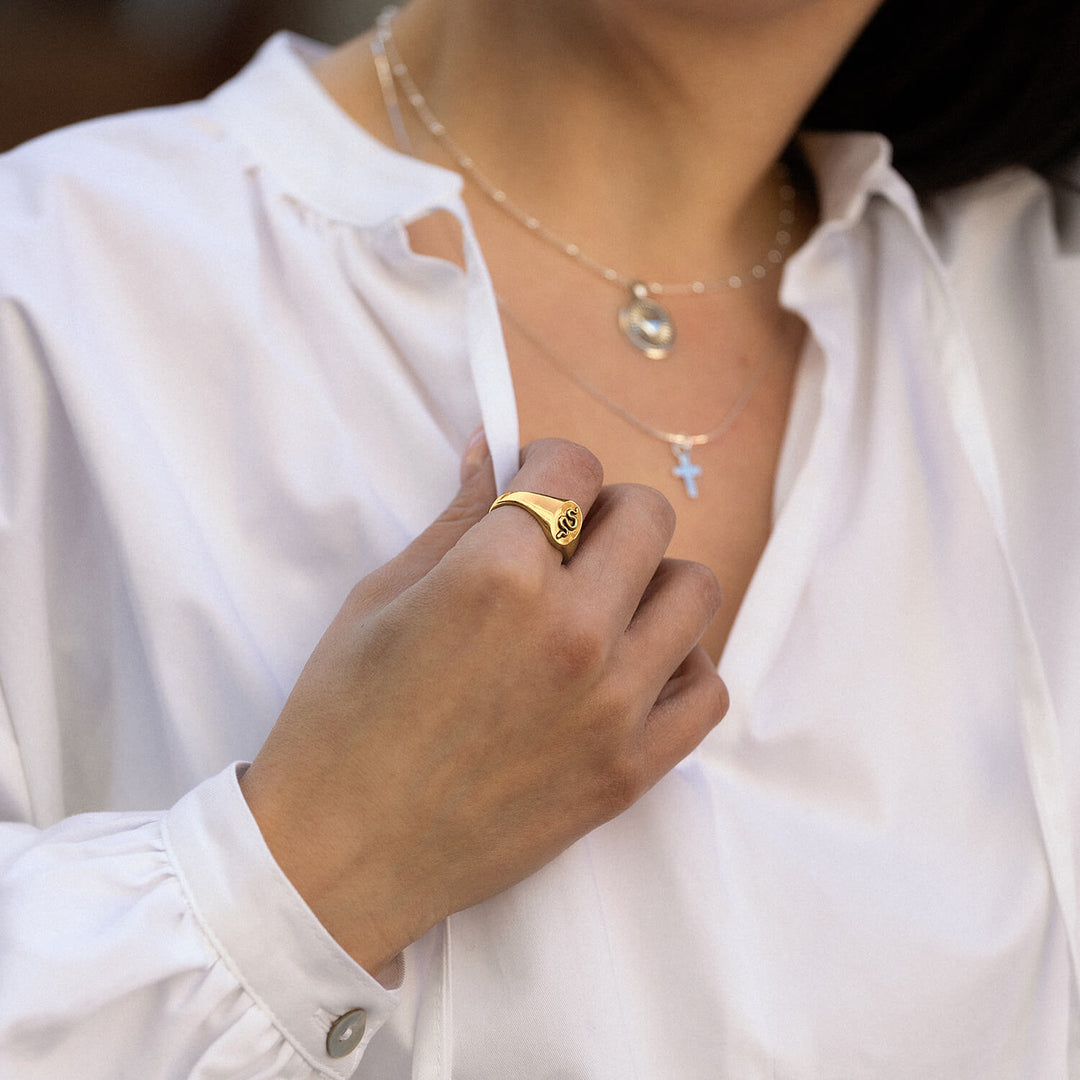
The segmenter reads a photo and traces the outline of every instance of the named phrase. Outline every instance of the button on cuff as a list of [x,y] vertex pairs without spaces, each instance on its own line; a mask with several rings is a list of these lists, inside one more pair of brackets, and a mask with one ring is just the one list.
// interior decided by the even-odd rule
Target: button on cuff
[[365,1032],[367,1020],[366,1009],[358,1008],[345,1013],[332,1024],[327,1035],[326,1047],[328,1055],[335,1059],[345,1057],[359,1045]]
[[[344,1080],[355,1071],[355,1061],[396,1008],[401,995],[361,968],[325,930],[273,859],[242,794],[235,764],[197,787],[168,811],[162,823],[162,839],[188,903],[206,938],[268,1021],[317,1075]],[[365,1028],[353,1053],[343,1060],[327,1056],[327,1035],[337,1018],[364,1006]],[[387,980],[401,980],[400,963],[386,973]],[[275,943],[273,950],[266,947],[267,939]]]

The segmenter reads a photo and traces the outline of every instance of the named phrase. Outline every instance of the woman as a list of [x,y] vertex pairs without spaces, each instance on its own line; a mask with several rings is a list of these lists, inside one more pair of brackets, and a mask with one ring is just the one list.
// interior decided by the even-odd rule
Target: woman
[[[1076,577],[1058,559],[1080,536],[1075,498],[1077,199],[1067,188],[1014,168],[920,204],[876,135],[792,136],[877,6],[871,0],[526,3],[420,1],[334,54],[282,38],[206,103],[81,127],[16,152],[2,169],[2,563],[9,600],[0,619],[4,810],[0,1063],[15,1076],[1060,1077],[1076,1070],[1078,753],[1067,719],[1080,701],[1069,647],[1080,622]],[[534,493],[573,503],[587,517],[575,552],[558,550],[553,525],[522,511]],[[1067,160],[1076,127],[1041,162]],[[867,34],[895,34],[885,8]]]

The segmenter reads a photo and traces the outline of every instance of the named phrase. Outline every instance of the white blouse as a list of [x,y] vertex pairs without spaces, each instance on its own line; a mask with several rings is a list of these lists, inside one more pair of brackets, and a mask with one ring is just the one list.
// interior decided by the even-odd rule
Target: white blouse
[[[20,1079],[365,1077],[371,1080],[716,1080],[1053,1080],[1080,1076],[1077,982],[1080,832],[1080,196],[1015,169],[919,207],[876,135],[811,137],[805,145],[821,189],[822,224],[785,268],[781,298],[810,328],[777,489],[774,530],[721,661],[734,703],[724,724],[641,801],[520,885],[435,927],[379,982],[355,966],[319,925],[271,859],[236,784],[237,764],[255,755],[305,660],[353,582],[400,550],[450,499],[465,438],[482,420],[503,483],[515,471],[516,409],[494,296],[452,173],[399,156],[357,129],[322,92],[307,68],[316,47],[282,35],[207,102],[91,123],[37,141],[0,160],[0,818],[0,1022],[0,1076]],[[403,226],[439,207],[457,214],[465,227],[467,270],[410,252]]]

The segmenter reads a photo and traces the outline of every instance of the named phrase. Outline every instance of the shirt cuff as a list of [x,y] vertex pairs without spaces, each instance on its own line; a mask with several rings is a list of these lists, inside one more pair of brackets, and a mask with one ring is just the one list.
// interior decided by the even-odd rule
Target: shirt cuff
[[[246,766],[233,765],[184,796],[166,815],[162,827],[165,846],[196,920],[235,978],[270,1017],[280,1032],[313,1067],[330,1076],[350,1077],[367,1045],[397,1005],[401,970],[385,972],[396,984],[389,989],[354,962],[323,927],[272,857],[239,787],[238,772]],[[367,1016],[362,1037],[343,1058],[330,1055],[327,1039],[336,1020],[361,1008]]]

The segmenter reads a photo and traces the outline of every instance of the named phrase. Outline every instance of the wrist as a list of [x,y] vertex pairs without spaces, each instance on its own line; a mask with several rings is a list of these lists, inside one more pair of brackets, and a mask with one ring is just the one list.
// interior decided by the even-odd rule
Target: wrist
[[259,772],[253,765],[240,780],[240,788],[271,856],[312,913],[348,955],[373,976],[388,967],[402,951],[438,921],[439,916],[425,916],[413,890],[401,882],[390,864],[376,857],[375,851],[357,852],[354,837],[342,837],[336,829],[305,821],[302,812],[291,812],[284,803],[264,788]]

